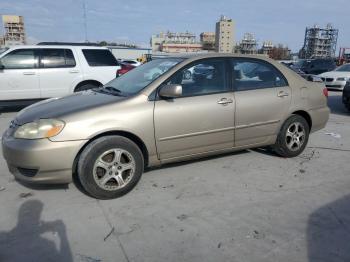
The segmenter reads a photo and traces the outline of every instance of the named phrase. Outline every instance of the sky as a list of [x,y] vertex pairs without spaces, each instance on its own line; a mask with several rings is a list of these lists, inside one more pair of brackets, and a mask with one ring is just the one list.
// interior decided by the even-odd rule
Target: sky
[[[268,40],[286,45],[294,51],[298,51],[303,46],[305,27],[317,24],[324,27],[328,22],[339,29],[338,47],[350,47],[350,20],[348,4],[348,0],[210,0],[113,0],[85,0],[86,9],[87,35],[90,42],[103,40],[110,41],[133,43],[143,46],[149,46],[150,35],[169,30],[178,32],[187,31],[195,33],[198,37],[201,32],[208,31],[215,31],[215,22],[223,15],[233,19],[235,23],[235,38],[238,42],[246,32],[253,33],[261,46],[263,41]],[[28,42],[33,43],[40,41],[57,41],[76,42],[85,40],[83,0],[0,0],[0,14],[16,14],[24,16],[26,31]]]

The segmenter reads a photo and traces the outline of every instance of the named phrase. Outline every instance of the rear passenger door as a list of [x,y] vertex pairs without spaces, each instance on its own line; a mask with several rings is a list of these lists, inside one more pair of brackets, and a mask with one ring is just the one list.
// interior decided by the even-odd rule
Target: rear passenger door
[[75,85],[80,81],[82,77],[75,58],[71,49],[61,48],[44,48],[40,50],[40,84],[41,94],[42,98],[58,97],[62,96],[67,95],[72,92]]
[[291,96],[290,88],[286,79],[273,65],[265,61],[258,59],[238,58],[231,60],[231,65],[233,81],[234,94],[236,103],[235,120],[235,147],[241,146],[259,144],[265,143],[278,132],[281,120],[289,108]]

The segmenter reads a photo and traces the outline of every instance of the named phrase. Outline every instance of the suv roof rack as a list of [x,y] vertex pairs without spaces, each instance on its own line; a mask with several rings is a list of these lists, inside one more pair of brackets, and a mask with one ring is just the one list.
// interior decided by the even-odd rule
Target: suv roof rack
[[41,42],[36,45],[63,45],[80,46],[102,46],[96,43],[84,43],[68,42]]

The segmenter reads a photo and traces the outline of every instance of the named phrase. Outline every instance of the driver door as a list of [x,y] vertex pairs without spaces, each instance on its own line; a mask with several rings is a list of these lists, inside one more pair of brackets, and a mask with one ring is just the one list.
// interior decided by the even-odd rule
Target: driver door
[[181,84],[183,92],[181,97],[170,99],[164,99],[160,98],[155,101],[154,115],[155,135],[158,157],[163,161],[176,158],[185,158],[192,155],[227,149],[231,149],[234,144],[234,119],[235,103],[233,94],[228,82],[227,71],[228,61],[224,58],[213,58],[201,60],[181,69],[170,78],[165,84]]
[[4,69],[0,70],[0,100],[9,100],[32,99],[39,99],[41,96],[39,83],[38,62],[38,57],[36,49],[16,49],[4,55],[1,59]]

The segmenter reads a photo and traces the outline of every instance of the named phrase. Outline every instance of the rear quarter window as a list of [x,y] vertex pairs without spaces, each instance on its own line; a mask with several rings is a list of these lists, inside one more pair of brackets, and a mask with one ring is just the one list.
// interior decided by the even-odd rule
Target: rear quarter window
[[115,57],[114,56],[109,50],[97,49],[83,49],[82,51],[85,58],[88,64],[93,67],[104,66],[118,66],[119,64]]

